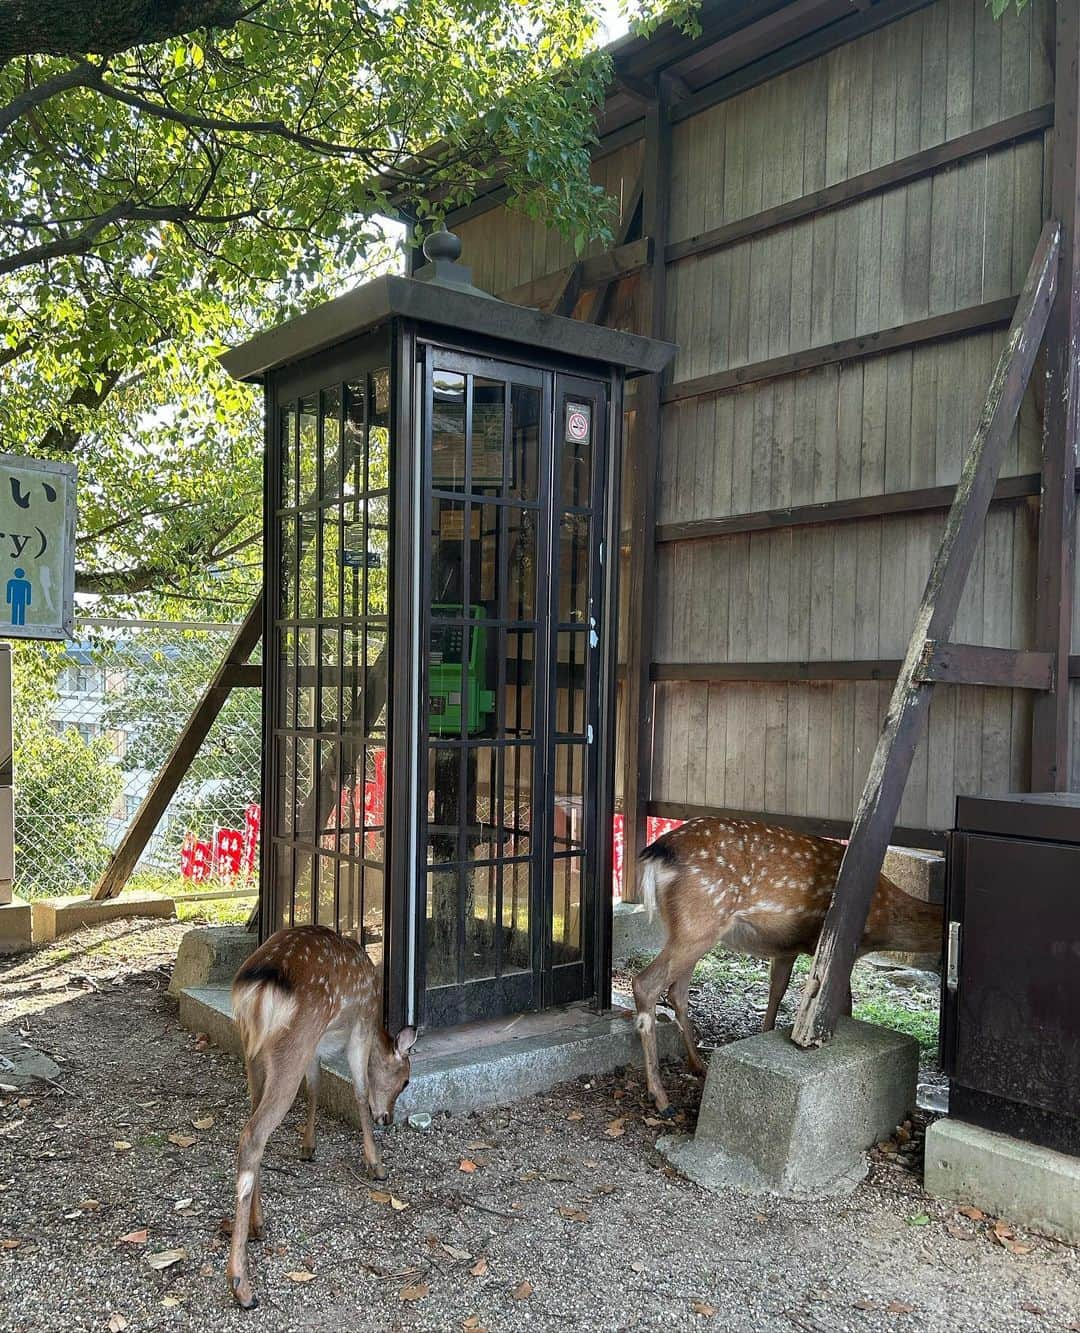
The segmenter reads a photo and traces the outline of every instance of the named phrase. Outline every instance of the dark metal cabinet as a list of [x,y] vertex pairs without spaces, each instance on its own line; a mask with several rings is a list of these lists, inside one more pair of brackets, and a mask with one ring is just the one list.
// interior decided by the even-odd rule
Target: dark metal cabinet
[[956,828],[950,841],[947,905],[947,957],[943,974],[941,1051],[943,1066],[950,1078],[950,1116],[1065,1152],[1080,1153],[1080,794],[1032,794],[958,799]]

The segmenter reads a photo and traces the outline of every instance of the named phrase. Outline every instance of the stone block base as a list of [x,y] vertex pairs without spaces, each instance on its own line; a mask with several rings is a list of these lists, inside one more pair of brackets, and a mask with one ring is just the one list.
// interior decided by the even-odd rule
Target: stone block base
[[229,986],[241,964],[257,947],[257,936],[240,926],[223,926],[194,928],[186,932],[181,940],[168,992],[177,999],[185,989],[213,986]]
[[818,1050],[804,1051],[793,1046],[786,1031],[766,1033],[722,1047],[712,1054],[695,1137],[661,1139],[657,1145],[685,1175],[706,1187],[734,1186],[751,1191],[810,1198],[849,1193],[867,1173],[865,1150],[892,1132],[915,1104],[919,1045],[910,1037],[850,1019],[841,1019],[834,1040]]
[[616,903],[613,910],[612,937],[612,954],[614,965],[625,965],[629,959],[643,956],[649,959],[659,953],[664,944],[666,935],[663,922],[658,912],[650,920],[645,904],[629,903]]
[[1080,1244],[1080,1159],[960,1121],[945,1118],[934,1122],[927,1130],[925,1152],[925,1189],[933,1196],[972,1205],[992,1215],[1074,1245]]
[[87,895],[81,895],[35,900],[32,905],[33,915],[33,932],[35,944],[47,942],[67,933],[110,920],[132,917],[172,918],[175,914],[174,900],[170,897],[147,893],[126,893],[114,899],[94,900]]
[[16,953],[29,949],[35,941],[33,935],[33,917],[31,903],[14,896],[8,903],[0,906],[0,954]]

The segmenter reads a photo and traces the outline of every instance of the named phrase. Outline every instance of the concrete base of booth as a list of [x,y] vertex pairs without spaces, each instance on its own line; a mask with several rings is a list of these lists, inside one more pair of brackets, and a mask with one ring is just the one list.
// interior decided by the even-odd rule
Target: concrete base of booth
[[925,1189],[933,1196],[977,1207],[989,1214],[1074,1245],[1080,1244],[1080,1159],[960,1121],[944,1118],[933,1123],[927,1131],[925,1150]]
[[32,904],[33,922],[33,941],[35,945],[48,942],[67,933],[114,919],[136,917],[171,918],[176,914],[174,900],[170,897],[150,893],[132,892],[111,899],[95,900],[86,895],[77,895],[34,900]]
[[33,943],[33,918],[31,902],[13,896],[12,899],[0,906],[0,954],[17,953],[31,948]]
[[[544,1091],[558,1083],[585,1075],[602,1076],[623,1065],[641,1063],[640,1043],[628,1010],[601,1015],[577,1006],[424,1033],[414,1050],[409,1086],[397,1102],[397,1120],[416,1112],[462,1113],[485,1107],[509,1104]],[[180,1019],[188,1029],[205,1033],[214,1043],[240,1055],[240,1040],[232,1018],[228,986],[185,987],[179,993]],[[352,1084],[344,1058],[324,1059],[320,1101],[331,1113],[357,1124]],[[659,1016],[657,1030],[661,1059],[673,1059],[681,1054],[682,1044],[675,1023]]]
[[865,1150],[890,1134],[915,1105],[919,1046],[910,1037],[850,1019],[841,1019],[834,1039],[819,1050],[803,1051],[791,1044],[787,1032],[775,1031],[736,1042],[713,1052],[695,1136],[661,1138],[656,1145],[681,1172],[708,1189],[739,1188],[754,1193],[774,1193],[795,1198],[821,1198],[851,1192],[867,1173]]

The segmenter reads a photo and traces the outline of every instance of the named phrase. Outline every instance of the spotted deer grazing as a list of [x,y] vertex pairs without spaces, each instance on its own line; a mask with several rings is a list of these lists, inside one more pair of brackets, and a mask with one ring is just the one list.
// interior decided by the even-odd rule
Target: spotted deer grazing
[[404,1028],[393,1041],[383,1028],[381,982],[361,944],[320,925],[279,930],[248,958],[235,977],[232,989],[233,1012],[241,1035],[253,1110],[240,1135],[237,1166],[236,1204],[228,1269],[229,1285],[238,1304],[249,1309],[257,1305],[247,1271],[247,1236],[262,1239],[263,1221],[259,1179],[261,1159],[268,1139],[291,1107],[301,1082],[306,1080],[307,1115],[300,1157],[309,1161],[314,1154],[316,1106],[321,1056],[344,1048],[354,1085],[362,1131],[364,1156],[370,1172],[379,1180],[387,1177],[373,1134],[373,1120],[382,1126],[391,1123],[395,1102],[410,1080],[410,1051],[417,1037],[413,1028]]
[[[661,1113],[670,1106],[659,1075],[655,1030],[655,1004],[666,990],[680,1028],[692,1072],[705,1074],[687,1009],[690,978],[698,961],[716,946],[770,961],[770,989],[763,1030],[772,1030],[798,954],[813,954],[831,899],[843,853],[841,843],[740,819],[697,818],[661,836],[641,853],[641,889],[650,917],[658,906],[666,929],[666,942],[658,956],[633,979],[637,1026],[643,1044],[648,1089]],[[942,936],[942,909],[911,897],[881,875],[858,952],[885,950],[940,952]]]

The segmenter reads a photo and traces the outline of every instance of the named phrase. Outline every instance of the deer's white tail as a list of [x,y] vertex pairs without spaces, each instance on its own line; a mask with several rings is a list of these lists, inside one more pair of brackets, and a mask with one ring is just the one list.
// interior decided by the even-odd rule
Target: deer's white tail
[[658,895],[677,875],[678,871],[673,858],[665,854],[667,849],[659,842],[653,844],[643,852],[641,859],[640,885],[642,900],[646,908],[650,920],[654,918],[658,903]]
[[289,1025],[297,1012],[297,999],[273,983],[265,981],[241,982],[233,988],[233,1013],[242,1038],[246,1057],[254,1056],[276,1032]]

